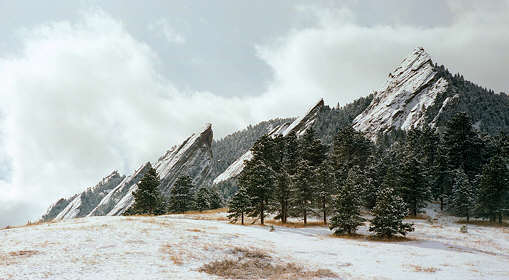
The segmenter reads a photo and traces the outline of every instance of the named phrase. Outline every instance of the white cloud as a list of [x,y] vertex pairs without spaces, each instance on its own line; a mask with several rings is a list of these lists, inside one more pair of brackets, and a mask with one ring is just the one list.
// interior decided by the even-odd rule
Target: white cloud
[[499,89],[507,87],[506,80],[496,76],[506,74],[509,61],[506,50],[509,45],[508,21],[505,16],[509,11],[506,5],[497,9],[458,10],[451,26],[423,28],[406,25],[363,26],[356,23],[354,14],[346,9],[333,14],[320,9],[301,9],[301,12],[312,12],[318,23],[313,27],[292,31],[269,45],[257,46],[257,54],[272,68],[273,76],[264,93],[250,97],[223,97],[210,92],[181,91],[156,71],[159,58],[148,45],[133,38],[118,21],[101,11],[85,13],[77,22],[60,21],[25,30],[20,37],[24,47],[19,53],[0,57],[0,105],[4,118],[0,127],[4,136],[5,150],[12,161],[12,173],[9,182],[0,182],[0,202],[11,201],[10,206],[32,204],[32,220],[57,198],[70,195],[96,183],[99,179],[115,168],[127,173],[146,160],[154,160],[167,148],[178,143],[207,122],[212,122],[216,138],[252,123],[274,117],[296,116],[323,96],[329,104],[350,102],[354,97],[363,96],[382,85],[387,73],[415,47],[421,45],[428,49],[437,62],[452,66],[473,81],[486,81],[485,85]]
[[151,31],[164,37],[169,43],[182,44],[186,43],[186,38],[175,30],[168,21],[168,20],[164,18],[161,18],[149,24],[148,29]]

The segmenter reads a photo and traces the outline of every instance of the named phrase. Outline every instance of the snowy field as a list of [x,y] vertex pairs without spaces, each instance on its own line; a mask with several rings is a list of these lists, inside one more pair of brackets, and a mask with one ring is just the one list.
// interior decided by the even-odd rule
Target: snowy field
[[[275,227],[254,225],[247,226],[233,225],[224,220],[225,213],[177,215],[153,217],[90,217],[17,228],[0,230],[0,279],[224,279],[199,270],[204,264],[226,259],[236,260],[238,252],[249,250],[269,255],[271,264],[294,265],[306,271],[328,270],[328,279],[509,279],[509,228],[469,226],[466,234],[459,232],[460,225],[453,223],[450,217],[437,218],[433,223],[423,220],[412,220],[416,225],[416,231],[409,235],[411,241],[385,242],[333,237],[327,227],[315,226],[303,228]],[[358,231],[365,234],[368,227],[364,226]]]

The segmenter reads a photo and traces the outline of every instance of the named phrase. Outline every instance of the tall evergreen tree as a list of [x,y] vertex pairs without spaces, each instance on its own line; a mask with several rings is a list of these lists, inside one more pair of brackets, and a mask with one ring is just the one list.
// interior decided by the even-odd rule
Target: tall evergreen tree
[[476,175],[480,173],[483,163],[482,154],[483,146],[479,137],[473,129],[470,117],[465,113],[457,113],[447,124],[444,136],[444,144],[447,150],[450,169],[451,170],[462,168],[472,181]]
[[199,212],[210,209],[210,202],[209,204],[210,197],[208,189],[204,187],[200,187],[195,193],[194,198],[195,209],[201,211]]
[[182,176],[177,179],[174,186],[170,191],[169,206],[169,210],[173,212],[182,213],[186,211],[191,210],[193,206],[193,195],[192,191],[193,187],[191,177],[187,176]]
[[208,188],[209,195],[209,208],[212,209],[217,209],[222,207],[223,206],[223,202],[217,190],[216,189]]
[[401,197],[398,196],[394,189],[390,188],[386,188],[379,190],[377,197],[377,201],[372,213],[374,217],[371,221],[371,225],[369,229],[370,232],[375,232],[376,235],[380,237],[389,238],[396,234],[406,235],[406,233],[414,230],[413,225],[411,224],[403,223],[404,218],[408,213],[408,209],[406,204]]
[[304,224],[307,224],[307,216],[311,213],[312,209],[312,204],[314,191],[315,175],[313,169],[308,160],[301,159],[298,164],[296,173],[294,176],[292,194],[292,198],[291,202],[294,209],[297,214],[304,218]]
[[334,192],[333,188],[334,186],[334,180],[332,164],[329,160],[324,160],[317,170],[317,184],[315,190],[315,197],[317,201],[318,207],[323,215],[323,220],[324,224],[327,224],[327,215],[329,211],[332,200],[332,196]]
[[237,193],[233,196],[228,205],[228,217],[232,222],[236,223],[240,217],[241,220],[241,224],[244,225],[244,221],[245,215],[250,209],[250,198],[245,188],[242,187],[238,189]]
[[477,193],[475,190],[474,186],[470,181],[467,175],[461,169],[457,169],[454,173],[454,178],[453,189],[452,193],[451,202],[449,206],[449,210],[455,214],[462,217],[466,217],[468,223],[475,205],[477,198]]
[[146,173],[138,184],[138,189],[133,192],[134,202],[133,204],[127,212],[130,214],[148,214],[157,215],[162,214],[166,211],[163,208],[162,198],[158,186],[160,185],[160,181],[155,169],[151,167]]
[[334,212],[329,224],[330,229],[335,231],[336,234],[341,234],[345,233],[350,234],[355,233],[356,229],[365,221],[360,212],[362,204],[361,198],[359,194],[362,187],[362,178],[360,175],[361,171],[358,166],[354,166],[350,170],[344,184],[339,188],[337,197],[334,201]]
[[430,198],[430,192],[426,178],[423,173],[422,166],[414,154],[409,151],[403,160],[401,168],[400,188],[397,190],[407,204],[412,214],[416,216],[422,208],[426,206],[424,202]]
[[502,213],[500,209],[505,209],[509,206],[504,204],[505,200],[509,191],[509,172],[506,164],[501,156],[497,155],[491,159],[489,163],[483,169],[480,181],[479,205],[478,212],[482,217],[488,218],[492,221],[496,221],[497,213],[499,216],[499,222],[501,222]]
[[364,169],[371,153],[371,142],[361,133],[357,131],[350,126],[347,126],[339,131],[334,140],[331,158],[334,163],[334,168],[336,171],[340,180],[344,180],[346,178],[349,169],[356,165],[363,169]]

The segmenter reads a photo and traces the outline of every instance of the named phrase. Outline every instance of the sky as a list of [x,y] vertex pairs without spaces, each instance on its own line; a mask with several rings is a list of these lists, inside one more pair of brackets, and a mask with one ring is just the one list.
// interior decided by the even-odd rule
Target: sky
[[22,224],[40,217],[51,203],[92,186],[113,170],[128,174],[145,162],[155,160],[170,147],[179,143],[208,123],[212,123],[215,140],[254,123],[272,118],[299,116],[322,97],[328,105],[345,104],[370,93],[382,86],[386,77],[415,47],[422,46],[431,54],[434,62],[445,65],[454,73],[460,72],[467,79],[498,92],[509,92],[509,1],[303,1],[122,1],[14,1],[0,0],[0,159],[0,226]]

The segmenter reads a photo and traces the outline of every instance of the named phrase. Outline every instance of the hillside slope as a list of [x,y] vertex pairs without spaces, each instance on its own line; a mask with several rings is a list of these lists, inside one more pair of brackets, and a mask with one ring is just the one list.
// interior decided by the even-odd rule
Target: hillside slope
[[[230,224],[223,220],[225,213],[210,214],[176,215],[153,217],[90,217],[4,230],[0,230],[0,279],[224,279],[199,271],[204,265],[223,260],[233,260],[228,266],[234,266],[236,262],[246,262],[248,252],[257,263],[264,262],[285,267],[299,267],[302,271],[286,279],[306,279],[306,271],[310,271],[312,275],[337,275],[326,279],[486,279],[496,280],[508,279],[509,246],[508,229],[470,226],[467,234],[460,233],[458,224],[452,223],[448,217],[439,218],[433,225],[423,220],[412,220],[416,225],[416,231],[410,234],[411,241],[401,242],[386,242],[348,239],[332,237],[330,231],[324,227],[291,228],[275,226],[273,231],[266,227],[256,225],[244,226]],[[368,227],[362,226],[359,232],[366,233]]]

